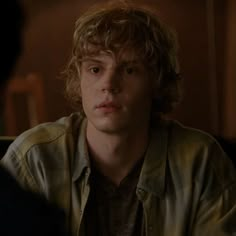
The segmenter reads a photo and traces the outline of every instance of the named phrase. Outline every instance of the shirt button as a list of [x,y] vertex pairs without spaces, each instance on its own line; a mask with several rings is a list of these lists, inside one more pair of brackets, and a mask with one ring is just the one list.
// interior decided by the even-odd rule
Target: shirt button
[[150,224],[148,227],[149,232],[150,231],[154,230],[153,229],[153,228]]
[[146,194],[146,192],[144,190],[140,189],[137,190],[139,196],[143,199],[145,198]]

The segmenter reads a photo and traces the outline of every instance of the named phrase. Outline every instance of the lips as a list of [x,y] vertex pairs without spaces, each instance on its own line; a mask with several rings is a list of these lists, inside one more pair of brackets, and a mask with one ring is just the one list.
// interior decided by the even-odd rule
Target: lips
[[117,103],[112,101],[106,101],[104,102],[103,102],[97,105],[96,108],[97,109],[101,110],[105,112],[113,112],[119,110],[121,107],[122,106]]

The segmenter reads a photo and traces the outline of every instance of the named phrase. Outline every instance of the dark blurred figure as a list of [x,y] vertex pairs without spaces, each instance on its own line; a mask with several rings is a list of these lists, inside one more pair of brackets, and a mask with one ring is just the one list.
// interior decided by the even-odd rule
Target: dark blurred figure
[[221,146],[228,156],[232,161],[235,167],[236,167],[236,139],[231,139],[225,138],[221,136],[215,136],[215,137]]
[[[7,171],[0,166],[0,236],[16,236],[14,235],[22,236],[59,236],[66,235],[64,224],[64,212],[56,207],[50,204],[35,193],[27,192],[23,190]],[[20,55],[22,44],[22,32],[25,19],[24,16],[23,10],[19,2],[15,0],[1,1],[0,25],[1,35],[0,49],[1,55],[0,93],[0,115],[3,115],[4,99],[4,89],[7,84],[7,81],[10,76],[19,55]]]
[[1,38],[0,44],[1,58],[1,67],[0,84],[0,95],[1,97],[0,102],[1,106],[0,114],[2,115],[4,104],[4,93],[5,87],[10,76],[13,71],[16,62],[21,52],[22,46],[22,40],[23,26],[25,21],[25,17],[21,5],[15,0],[11,0],[9,1],[3,1],[1,4],[0,22]]

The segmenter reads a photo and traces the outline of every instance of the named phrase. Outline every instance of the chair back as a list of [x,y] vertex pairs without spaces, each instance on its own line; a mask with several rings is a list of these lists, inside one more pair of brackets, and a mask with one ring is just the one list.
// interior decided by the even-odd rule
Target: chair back
[[7,86],[6,91],[5,114],[5,120],[4,122],[5,130],[4,134],[7,136],[17,136],[25,130],[33,127],[38,124],[46,121],[46,114],[45,103],[44,88],[42,79],[39,75],[35,74],[28,74],[25,78],[21,78],[17,77],[10,80]]

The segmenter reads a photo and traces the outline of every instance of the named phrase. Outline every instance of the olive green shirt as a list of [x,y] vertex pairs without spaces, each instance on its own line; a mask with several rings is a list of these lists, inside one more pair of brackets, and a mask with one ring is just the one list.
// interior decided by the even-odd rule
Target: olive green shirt
[[[185,127],[174,121],[161,121],[151,127],[150,142],[144,160],[136,190],[137,197],[142,202],[146,236],[179,236],[183,235],[204,236],[217,236],[236,235],[236,177],[235,170],[230,161],[214,139],[203,132]],[[66,211],[67,223],[73,235],[85,236],[85,230],[83,216],[90,191],[89,178],[91,172],[85,136],[86,122],[79,114],[75,113],[68,117],[63,118],[55,122],[40,125],[20,135],[12,144],[1,162],[15,177],[24,188],[30,189],[43,195],[50,201],[56,203]]]

